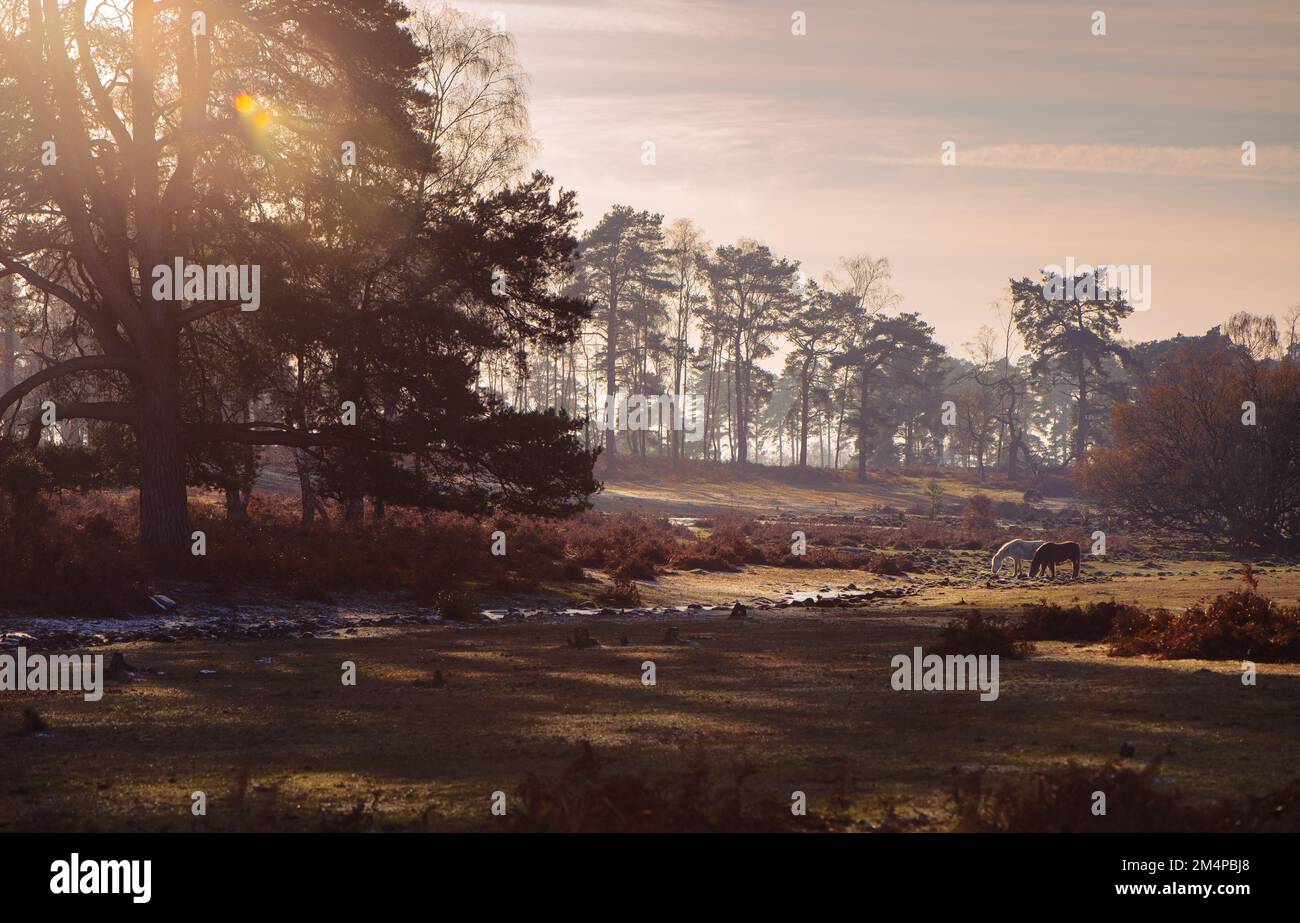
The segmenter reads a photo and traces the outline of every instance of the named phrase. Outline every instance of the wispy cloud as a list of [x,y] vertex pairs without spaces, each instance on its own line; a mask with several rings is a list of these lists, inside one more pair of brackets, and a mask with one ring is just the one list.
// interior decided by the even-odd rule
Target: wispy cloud
[[[969,338],[1008,279],[1068,257],[1155,264],[1160,305],[1133,322],[1135,336],[1207,329],[1231,310],[1282,311],[1297,299],[1278,263],[1293,261],[1300,235],[1300,5],[1294,0],[1157,0],[1107,6],[1107,35],[1090,34],[1091,6],[1060,0],[818,0],[814,3],[767,0],[466,0],[456,3],[486,15],[502,10],[531,78],[533,123],[543,145],[536,164],[576,191],[588,225],[614,202],[695,219],[717,243],[745,236],[764,239],[818,278],[841,254],[866,251],[892,258],[897,288],[954,344]],[[1229,266],[1236,302],[1202,282],[1207,267]],[[792,36],[789,19],[796,8],[807,11],[807,36]],[[940,144],[957,143],[957,167],[940,166]],[[1241,143],[1257,142],[1257,165],[1241,165]],[[639,159],[644,141],[656,143],[657,164],[648,168]]]
[[[959,150],[957,157],[960,167],[1076,173],[1144,175],[1250,181],[1257,180],[1291,183],[1300,182],[1300,148],[1285,146],[1256,148],[1254,165],[1244,164],[1242,147],[1198,147],[1194,148],[1101,144],[1005,144],[983,146]],[[876,162],[934,165],[938,155],[927,158],[878,157]]]

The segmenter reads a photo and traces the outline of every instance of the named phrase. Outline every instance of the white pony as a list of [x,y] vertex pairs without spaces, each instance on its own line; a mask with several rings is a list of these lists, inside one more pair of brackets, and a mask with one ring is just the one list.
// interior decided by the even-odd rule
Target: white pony
[[992,558],[991,565],[994,576],[998,573],[1003,562],[1008,557],[1013,557],[1015,561],[1015,575],[1020,576],[1022,559],[1028,559],[1032,560],[1035,553],[1045,543],[1041,541],[1020,540],[1012,540],[1003,545]]

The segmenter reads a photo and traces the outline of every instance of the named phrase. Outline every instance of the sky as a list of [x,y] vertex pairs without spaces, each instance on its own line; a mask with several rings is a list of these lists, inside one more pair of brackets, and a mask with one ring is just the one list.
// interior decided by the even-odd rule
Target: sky
[[[888,256],[904,309],[918,311],[956,352],[994,317],[989,304],[1006,297],[1007,282],[1055,263],[1150,266],[1150,306],[1127,320],[1122,334],[1133,341],[1204,331],[1239,309],[1281,316],[1300,296],[1300,0],[1084,0],[895,0],[887,3],[748,0],[569,0],[555,3],[458,0],[454,6],[498,19],[514,37],[530,83],[530,113],[540,147],[534,164],[577,192],[585,229],[614,203],[695,220],[714,245],[752,237],[800,263],[818,281],[845,254]],[[1256,164],[1244,166],[1242,144],[1254,142]],[[942,164],[944,142],[955,144],[955,165]],[[1094,35],[1096,9],[1105,13],[1105,35]],[[654,144],[654,165],[642,163],[646,141]],[[803,13],[807,34],[794,35],[798,11]]]

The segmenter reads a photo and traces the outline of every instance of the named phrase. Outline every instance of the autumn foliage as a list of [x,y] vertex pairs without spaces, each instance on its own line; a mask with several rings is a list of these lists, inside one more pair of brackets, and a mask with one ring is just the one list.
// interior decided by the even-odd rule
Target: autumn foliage
[[1161,366],[1131,404],[1117,405],[1112,423],[1113,445],[1094,450],[1080,472],[1085,491],[1101,503],[1157,526],[1179,527],[1240,549],[1295,548],[1300,542],[1300,370],[1294,362],[1259,360],[1222,340],[1183,347]]

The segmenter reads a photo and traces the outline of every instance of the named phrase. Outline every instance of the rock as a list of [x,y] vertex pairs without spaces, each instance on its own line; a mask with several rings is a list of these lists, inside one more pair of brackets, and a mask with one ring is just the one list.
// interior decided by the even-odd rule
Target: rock
[[135,669],[126,662],[124,656],[121,652],[115,652],[111,658],[110,663],[105,675],[108,679],[120,682],[129,681]]
[[34,707],[28,706],[23,709],[23,724],[20,735],[39,734],[45,734],[49,732],[47,724],[35,709]]
[[578,649],[587,649],[599,646],[599,642],[591,637],[587,628],[579,626],[573,629],[567,641],[568,646]]

